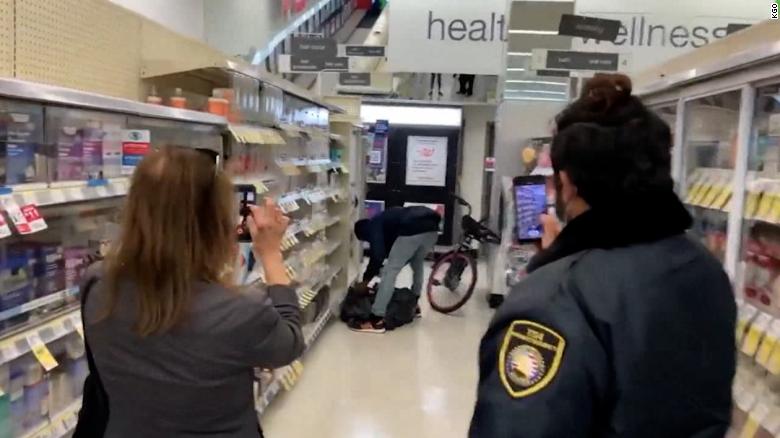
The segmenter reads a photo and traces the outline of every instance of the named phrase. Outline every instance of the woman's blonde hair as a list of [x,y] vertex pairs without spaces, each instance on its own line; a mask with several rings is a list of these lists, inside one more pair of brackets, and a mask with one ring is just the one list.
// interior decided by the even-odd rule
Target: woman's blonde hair
[[120,293],[120,284],[129,284],[134,292],[137,305],[136,331],[142,336],[164,333],[178,324],[186,317],[192,298],[192,284],[196,281],[229,285],[230,271],[235,255],[235,232],[232,183],[226,175],[217,169],[215,153],[183,147],[169,146],[153,152],[146,156],[136,168],[124,210],[120,236],[107,260],[107,276],[109,296],[106,316],[113,312]]

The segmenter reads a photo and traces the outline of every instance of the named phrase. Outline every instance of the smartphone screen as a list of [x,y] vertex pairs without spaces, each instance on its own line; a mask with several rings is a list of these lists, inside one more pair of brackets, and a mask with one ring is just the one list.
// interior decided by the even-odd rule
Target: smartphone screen
[[257,197],[256,188],[252,185],[235,185],[235,197],[238,215],[238,224],[237,228],[238,240],[241,242],[247,242],[251,241],[251,236],[247,227],[247,219],[251,212],[248,206],[257,204]]
[[547,204],[546,185],[543,177],[517,177],[514,182],[516,214],[516,233],[517,237],[520,242],[527,242],[541,239],[543,233],[543,229],[540,220],[540,216],[545,213]]

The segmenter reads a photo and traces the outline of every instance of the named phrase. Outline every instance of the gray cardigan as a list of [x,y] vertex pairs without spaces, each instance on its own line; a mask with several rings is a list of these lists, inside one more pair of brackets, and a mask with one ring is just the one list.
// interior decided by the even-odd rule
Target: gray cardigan
[[[86,335],[99,373],[109,398],[110,414],[106,438],[120,438],[259,437],[258,421],[253,398],[253,367],[274,368],[286,365],[301,355],[304,347],[297,296],[293,288],[282,286],[256,286],[235,292],[214,284],[196,283],[190,315],[181,326],[165,334],[141,338],[133,330],[136,311],[133,289],[129,284],[123,285],[115,312],[109,318],[99,319],[107,297],[104,282],[98,278],[90,293],[85,307]],[[92,273],[99,272],[99,267],[93,266]]]

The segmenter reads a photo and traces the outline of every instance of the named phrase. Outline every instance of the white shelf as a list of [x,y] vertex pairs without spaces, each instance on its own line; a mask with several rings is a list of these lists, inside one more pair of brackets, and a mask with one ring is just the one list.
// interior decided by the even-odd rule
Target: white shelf
[[50,420],[39,426],[21,437],[23,438],[62,438],[67,436],[75,429],[78,419],[78,414],[82,404],[82,400],[80,397],[60,412],[52,416]]
[[41,340],[46,344],[50,343],[67,335],[82,330],[81,317],[79,306],[75,306],[61,312],[54,314],[52,318],[46,319],[23,326],[20,330],[5,337],[0,340],[0,364],[5,364],[32,351],[28,339],[28,335],[35,334],[39,335]]
[[78,287],[72,287],[67,289],[44,296],[27,302],[21,305],[0,312],[0,321],[4,321],[11,318],[37,309],[62,300],[78,295],[79,289]]
[[115,179],[89,182],[85,181],[72,181],[57,183],[52,183],[52,187],[43,188],[32,190],[24,190],[14,191],[11,195],[19,205],[34,204],[40,206],[46,206],[106,199],[116,197],[125,196],[129,189],[130,183],[128,178],[117,178]]

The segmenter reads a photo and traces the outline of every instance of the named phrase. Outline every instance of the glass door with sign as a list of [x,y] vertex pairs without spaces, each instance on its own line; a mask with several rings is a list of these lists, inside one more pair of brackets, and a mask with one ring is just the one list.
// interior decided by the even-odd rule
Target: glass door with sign
[[741,94],[740,89],[728,92],[694,99],[686,102],[684,119],[686,122],[683,143],[683,169],[685,182],[683,200],[689,207],[694,219],[693,232],[714,255],[724,262],[726,253],[728,221],[737,146],[737,133]]

